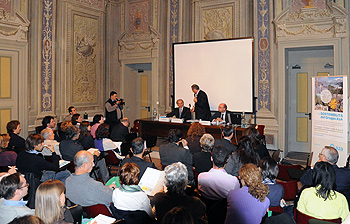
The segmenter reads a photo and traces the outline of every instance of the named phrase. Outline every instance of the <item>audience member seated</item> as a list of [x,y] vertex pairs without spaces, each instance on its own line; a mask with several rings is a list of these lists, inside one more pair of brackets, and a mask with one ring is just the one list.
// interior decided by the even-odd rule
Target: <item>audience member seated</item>
[[50,223],[54,224],[59,223],[74,223],[74,220],[69,210],[65,206],[65,186],[61,181],[57,180],[48,180],[40,184],[36,192],[35,209],[35,215],[42,219],[46,223]]
[[[66,128],[65,133],[66,139],[61,142],[59,146],[62,157],[64,160],[73,161],[75,156],[79,151],[84,150],[83,146],[82,146],[78,140],[79,138],[80,132],[78,128],[76,126],[72,125],[68,125]],[[96,165],[99,169],[100,174],[101,173],[103,181],[106,182],[109,180],[109,173],[104,159],[102,159],[98,160],[98,156],[100,155],[100,151],[93,151],[95,152],[91,152],[95,157]]]
[[213,148],[215,143],[214,144],[215,141],[212,135],[208,134],[205,134],[201,137],[200,142],[200,143],[202,150],[201,152],[196,152],[198,153],[193,154],[193,164],[195,171],[200,173],[209,171],[212,167],[213,166],[211,158],[211,152]]
[[69,200],[74,203],[80,205],[84,207],[99,204],[103,204],[109,206],[112,201],[112,194],[113,192],[112,187],[115,187],[115,185],[106,186],[101,182],[96,181],[89,176],[89,172],[90,173],[94,165],[94,159],[91,153],[84,150],[78,152],[75,156],[74,160],[75,168],[75,173],[70,176],[66,181],[66,195]]
[[52,145],[45,145],[52,153],[52,162],[45,160],[40,152],[43,150],[44,144],[43,145],[44,139],[40,134],[32,134],[27,137],[25,143],[26,147],[26,151],[20,152],[17,158],[16,165],[19,171],[23,173],[33,173],[38,180],[45,181],[49,179],[55,179],[60,180],[64,183],[67,177],[72,174],[66,170],[58,172],[59,168],[59,161],[60,157],[56,154]]
[[182,99],[178,99],[176,102],[176,103],[178,107],[176,108],[171,112],[166,115],[167,117],[171,117],[175,116],[177,118],[184,119],[186,121],[191,119],[191,115],[190,108],[184,106],[184,101]]
[[221,145],[225,146],[228,151],[229,155],[238,148],[237,147],[231,143],[231,138],[232,140],[233,134],[234,134],[233,129],[231,125],[227,125],[223,128],[222,133],[223,139],[215,139],[215,146],[220,145]]
[[48,145],[52,145],[56,154],[60,156],[61,156],[61,154],[59,150],[59,142],[57,142],[54,138],[55,135],[52,129],[48,128],[47,129],[43,129],[41,132],[41,134],[44,139],[44,147],[41,153],[45,156],[51,156],[52,154],[52,152],[45,146]]
[[0,182],[0,223],[8,223],[17,217],[26,215],[30,215],[34,214],[34,210],[30,209],[31,208],[26,207],[26,201],[22,201],[23,197],[27,195],[28,191],[28,185],[25,178],[19,173],[15,173],[10,175],[3,177]]
[[119,177],[119,181],[121,185],[120,187],[115,189],[113,193],[112,200],[114,205],[118,210],[127,211],[144,211],[151,217],[153,216],[149,198],[143,191],[138,184],[139,182],[139,177],[140,171],[138,167],[135,163],[126,163],[121,167]]
[[252,164],[245,164],[240,168],[239,172],[239,176],[241,180],[243,187],[237,190],[233,190],[229,192],[227,200],[228,205],[227,210],[227,214],[225,222],[227,224],[257,224],[261,223],[262,219],[265,215],[269,207],[270,203],[269,199],[267,197],[268,191],[269,193],[268,187],[264,184],[262,182],[261,174],[259,168]]
[[71,119],[72,123],[72,125],[74,125],[78,127],[79,127],[81,123],[83,120],[80,114],[76,113],[78,114],[74,114],[72,117],[72,121]]
[[104,123],[104,118],[102,114],[98,114],[93,117],[93,121],[91,129],[91,134],[93,138],[96,138],[96,135],[95,134],[97,129],[99,125]]
[[75,107],[74,106],[70,106],[68,109],[69,115],[67,115],[64,119],[64,121],[71,121],[73,115],[78,113],[77,112],[77,111]]
[[54,117],[50,116],[45,116],[42,121],[42,130],[46,129],[50,129],[53,130],[55,134],[54,136],[56,141],[58,141],[58,142],[62,140],[61,136],[58,135],[57,131],[54,131],[55,126],[56,126],[56,123]]
[[244,136],[243,138],[242,136],[238,145],[238,150],[234,151],[230,157],[229,158],[227,165],[225,166],[225,170],[230,174],[234,176],[238,176],[240,167],[241,167],[245,164],[251,163],[257,166],[260,160],[260,158],[258,154],[253,150],[251,141],[248,137]]
[[59,130],[61,138],[62,138],[62,140],[66,139],[66,135],[65,133],[68,126],[72,126],[72,122],[70,121],[66,121],[62,122],[62,123],[60,127],[60,130]]
[[96,139],[94,140],[95,146],[95,147],[101,151],[106,151],[113,150],[113,152],[115,152],[116,157],[121,160],[125,158],[125,157],[120,155],[121,153],[121,152],[114,143],[109,137],[110,137],[109,129],[109,125],[104,123],[99,126],[96,131]]
[[[319,154],[319,160],[317,161],[322,161],[327,162],[331,164],[335,172],[336,178],[336,190],[339,192],[343,192],[349,202],[350,202],[350,169],[346,168],[340,168],[336,165],[338,161],[339,157],[339,155],[338,151],[334,148],[329,146],[325,146]],[[300,180],[302,184],[307,186],[311,186],[313,185],[313,181],[312,176],[313,178],[314,169],[308,169],[304,175],[302,176]]]
[[161,224],[194,224],[193,219],[191,214],[188,210],[183,207],[174,207],[173,209],[166,213],[166,215],[164,216],[162,221]]
[[205,134],[205,127],[199,123],[197,122],[193,123],[192,123],[187,133],[187,136],[186,141],[188,142],[188,146],[190,151],[192,155],[197,152],[201,152],[201,147],[199,141],[201,137]]
[[90,124],[91,123],[87,121],[83,121],[80,126],[80,133],[78,141],[82,144],[83,148],[86,150],[90,148],[94,148],[95,147],[94,140],[91,134],[90,133],[91,128]]
[[139,177],[139,181],[147,168],[148,167],[152,168],[157,169],[154,163],[143,160],[143,154],[145,150],[143,138],[137,138],[132,141],[131,148],[133,155],[131,158],[127,158],[123,160],[122,165],[126,164],[127,163],[135,163],[139,168],[140,172]]
[[188,174],[186,166],[179,162],[178,163],[174,163],[166,167],[164,171],[165,173],[165,185],[168,191],[164,192],[160,192],[155,195],[151,203],[154,205],[155,215],[160,222],[168,211],[172,210],[175,207],[183,207],[189,211],[192,216],[194,223],[201,223],[201,219],[205,213],[205,204],[201,200],[196,197],[186,195],[185,190],[187,186]]
[[25,150],[25,139],[20,136],[19,135],[21,130],[20,123],[18,120],[13,120],[9,122],[8,122],[6,127],[8,135],[9,133],[10,139],[8,146],[9,150],[14,151],[18,154],[20,152],[24,150]]
[[181,139],[182,135],[181,131],[177,129],[171,129],[168,136],[169,140],[169,144],[161,145],[159,148],[159,153],[161,161],[162,166],[167,166],[173,163],[180,162],[184,164],[187,168],[188,172],[188,176],[189,180],[193,180],[194,176],[192,168],[192,156],[189,150],[188,149],[187,142],[185,139]]
[[269,154],[265,144],[263,143],[262,138],[258,130],[253,126],[252,126],[245,130],[245,136],[249,137],[252,142],[253,149],[254,149],[257,154],[258,152],[259,157],[262,158],[266,157],[270,157],[270,154]]
[[112,131],[110,137],[113,141],[120,142],[125,142],[126,138],[126,137],[129,133],[129,129],[128,128],[130,125],[129,119],[125,117],[122,120],[121,118],[121,123],[119,123],[115,126],[114,126]]
[[198,179],[198,189],[203,197],[210,200],[218,200],[222,199],[227,198],[229,191],[241,188],[238,178],[234,176],[228,174],[224,169],[224,167],[227,162],[228,156],[227,151],[225,147],[220,145],[215,147],[214,148],[211,155],[211,159],[213,163],[213,168],[208,172],[204,172],[199,174]]
[[276,179],[278,175],[279,170],[277,162],[272,158],[270,157],[266,157],[262,159],[261,159],[259,163],[259,166],[261,171],[263,183],[267,185],[269,188],[269,192],[267,196],[269,198],[270,202],[270,207],[273,207],[280,206],[280,203],[283,198],[284,194],[284,189],[282,185],[278,184],[277,183]]
[[297,206],[297,210],[307,215],[320,219],[335,219],[341,217],[343,221],[349,213],[348,203],[344,195],[336,191],[335,192],[336,178],[336,174],[334,169],[330,163],[322,161],[315,163],[313,174],[313,187],[307,188],[303,190],[300,196]]
[[14,166],[16,163],[17,153],[16,153],[13,151],[9,151],[8,148],[10,138],[9,134],[1,134],[0,137],[0,166]]

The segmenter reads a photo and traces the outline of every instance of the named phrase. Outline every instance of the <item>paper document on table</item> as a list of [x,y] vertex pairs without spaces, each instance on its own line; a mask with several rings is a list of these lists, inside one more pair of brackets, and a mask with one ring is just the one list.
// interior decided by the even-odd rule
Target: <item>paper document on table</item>
[[95,151],[96,152],[100,150],[95,148],[91,148],[87,150],[89,152],[94,155]]
[[88,220],[90,221],[84,224],[90,223],[103,224],[110,224],[116,221],[116,219],[111,217],[106,216],[102,214],[100,214],[94,218],[90,220]]
[[142,177],[140,181],[139,185],[142,189],[147,195],[153,196],[157,193],[163,190],[164,180],[164,171],[162,171],[152,168],[148,167]]

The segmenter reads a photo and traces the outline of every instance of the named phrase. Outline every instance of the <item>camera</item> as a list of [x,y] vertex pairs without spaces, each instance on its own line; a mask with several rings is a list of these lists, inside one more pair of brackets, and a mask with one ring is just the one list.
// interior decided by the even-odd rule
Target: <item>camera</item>
[[120,99],[119,101],[121,102],[118,104],[122,106],[125,105],[124,99]]

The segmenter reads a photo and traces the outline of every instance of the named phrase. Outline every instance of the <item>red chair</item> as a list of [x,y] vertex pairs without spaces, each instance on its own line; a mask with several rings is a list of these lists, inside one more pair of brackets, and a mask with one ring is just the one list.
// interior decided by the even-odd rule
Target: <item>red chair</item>
[[294,200],[298,191],[297,180],[295,180],[290,177],[288,173],[288,169],[301,169],[303,168],[299,165],[284,165],[278,164],[279,170],[279,172],[277,178],[277,183],[282,185],[284,189],[284,199],[287,200]]
[[333,219],[320,219],[310,216],[307,215],[301,212],[296,209],[294,211],[294,218],[297,224],[308,224],[308,221],[311,219],[313,219],[325,221],[333,223],[337,223],[339,224],[343,221],[342,220],[341,218]]
[[286,165],[278,164],[279,172],[277,178],[277,179],[285,181],[292,181],[296,179],[291,178],[289,174],[288,173],[288,169],[301,169],[299,170],[303,169],[303,167],[299,165]]
[[282,207],[278,206],[274,206],[276,207],[269,207],[269,210],[275,212],[279,213],[283,213],[283,211]]
[[137,120],[135,120],[133,124],[133,126],[130,130],[130,132],[137,133],[139,132],[139,121]]
[[86,207],[83,207],[83,211],[86,213],[89,218],[93,218],[100,214],[101,214],[105,215],[109,217],[113,217],[109,210],[108,209],[104,204],[99,204],[90,206]]

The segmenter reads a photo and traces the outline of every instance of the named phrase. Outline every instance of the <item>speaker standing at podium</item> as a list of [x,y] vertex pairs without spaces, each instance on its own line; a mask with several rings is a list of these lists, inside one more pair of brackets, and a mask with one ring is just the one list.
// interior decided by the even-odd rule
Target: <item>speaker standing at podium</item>
[[193,84],[191,87],[192,91],[194,94],[194,101],[195,103],[194,108],[191,109],[191,112],[195,112],[195,117],[196,119],[209,120],[211,114],[207,95],[204,91],[200,90],[198,85],[197,84]]
[[182,119],[186,120],[190,120],[191,118],[191,113],[189,108],[188,107],[184,107],[184,101],[182,99],[178,99],[176,102],[176,103],[178,107],[179,108],[175,108],[172,112],[167,114],[166,116],[169,117],[171,117],[176,116],[174,117]]

